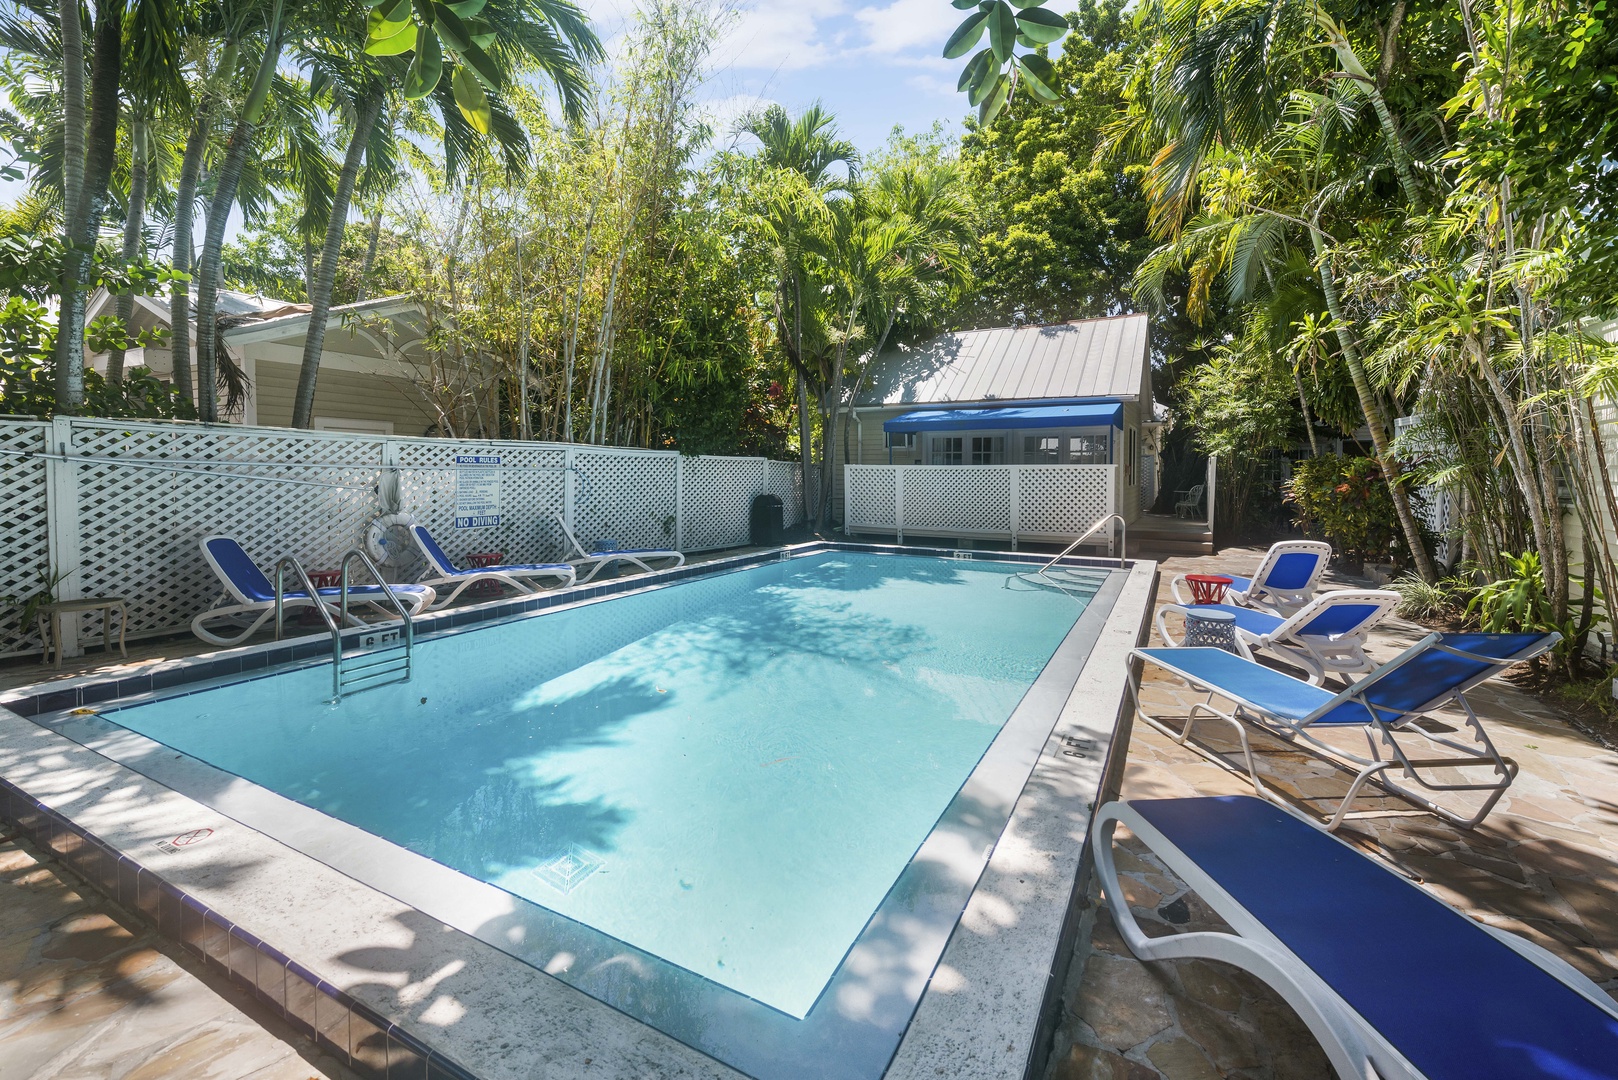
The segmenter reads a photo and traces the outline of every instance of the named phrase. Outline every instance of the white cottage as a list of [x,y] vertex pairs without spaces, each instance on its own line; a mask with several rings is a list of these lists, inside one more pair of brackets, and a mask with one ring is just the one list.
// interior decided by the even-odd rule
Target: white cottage
[[873,359],[849,411],[848,461],[836,446],[838,482],[834,495],[849,533],[1046,542],[1068,541],[1113,513],[1132,523],[1157,497],[1159,420],[1153,411],[1148,319],[1142,314],[1061,323],[946,333],[919,346],[891,349]]
[[[426,321],[419,303],[397,295],[332,308],[324,341],[312,425],[315,429],[413,437],[438,433],[436,413],[420,386],[444,381],[431,375],[431,362],[421,347]],[[247,391],[240,414],[228,419],[250,426],[290,426],[309,318],[309,305],[222,289],[218,302],[225,348],[243,373]],[[167,297],[136,296],[133,321],[137,331],[170,325]],[[173,379],[171,350],[166,347],[127,350],[125,367],[145,366],[165,382]],[[116,299],[99,290],[88,303],[86,323],[115,312]],[[87,364],[105,373],[107,354],[87,356]],[[467,397],[478,398],[477,387],[467,386]],[[195,357],[196,326],[189,327]]]

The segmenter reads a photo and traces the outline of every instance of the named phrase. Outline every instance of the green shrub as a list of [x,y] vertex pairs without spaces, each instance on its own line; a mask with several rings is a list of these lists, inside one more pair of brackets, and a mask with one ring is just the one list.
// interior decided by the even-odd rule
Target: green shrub
[[1325,539],[1350,566],[1361,566],[1365,560],[1382,561],[1390,558],[1392,546],[1400,534],[1392,498],[1378,462],[1374,458],[1337,455],[1326,455],[1294,462],[1292,479],[1285,486],[1285,500],[1293,506],[1295,522],[1310,536]]

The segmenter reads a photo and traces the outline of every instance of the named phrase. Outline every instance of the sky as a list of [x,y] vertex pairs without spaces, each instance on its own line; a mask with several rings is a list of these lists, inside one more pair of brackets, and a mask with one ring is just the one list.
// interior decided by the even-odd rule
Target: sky
[[[897,0],[862,3],[857,0],[740,0],[727,33],[713,52],[713,71],[702,92],[723,145],[737,117],[763,104],[777,102],[793,113],[818,100],[835,115],[841,132],[865,153],[881,147],[895,124],[917,133],[943,120],[949,133],[961,135],[960,119],[969,111],[965,96],[954,89],[963,60],[943,60],[941,47],[964,15],[945,0]],[[610,52],[621,40],[626,18],[634,9],[633,0],[580,0]]]

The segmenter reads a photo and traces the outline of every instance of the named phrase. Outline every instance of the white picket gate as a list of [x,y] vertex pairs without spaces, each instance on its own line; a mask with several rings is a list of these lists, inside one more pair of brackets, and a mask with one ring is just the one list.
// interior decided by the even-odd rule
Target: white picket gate
[[[478,551],[500,551],[507,562],[545,562],[565,555],[554,515],[560,514],[584,543],[607,536],[625,546],[701,551],[747,543],[750,501],[760,493],[780,495],[787,525],[802,521],[801,480],[797,464],[739,457],[685,457],[676,452],[547,443],[386,437],[334,432],[136,421],[64,418],[52,421],[0,420],[0,598],[24,598],[38,592],[48,574],[68,572],[55,591],[56,599],[112,594],[128,597],[131,639],[180,631],[218,592],[218,583],[201,559],[197,541],[212,532],[233,535],[262,566],[289,552],[311,568],[335,566],[343,551],[362,543],[366,529],[382,508],[383,477],[396,476],[402,509],[428,527],[453,559]],[[456,529],[457,455],[499,455],[500,525]],[[17,602],[0,603],[0,657],[26,653],[40,646],[34,627],[20,625]],[[82,629],[99,636],[95,617],[86,615]]]

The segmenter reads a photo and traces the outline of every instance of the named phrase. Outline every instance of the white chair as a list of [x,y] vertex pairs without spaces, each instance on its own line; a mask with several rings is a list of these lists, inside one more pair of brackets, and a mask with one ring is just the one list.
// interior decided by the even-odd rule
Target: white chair
[[[1483,1078],[1612,1080],[1618,1076],[1618,1007],[1598,986],[1559,957],[1526,939],[1457,911],[1363,853],[1279,808],[1247,795],[1108,802],[1097,811],[1090,834],[1097,875],[1116,928],[1130,950],[1143,961],[1205,957],[1239,966],[1266,983],[1289,1003],[1320,1043],[1339,1080],[1453,1080]],[[1232,928],[1149,936],[1141,929],[1119,883],[1112,838],[1121,823]]]
[[[225,586],[210,608],[192,619],[191,632],[207,643],[223,646],[241,644],[275,614],[275,589],[269,578],[260,570],[237,541],[226,535],[212,535],[201,540],[202,555]],[[336,618],[341,588],[319,588],[315,598],[300,590],[283,592],[283,611],[322,604]],[[414,617],[433,603],[437,595],[432,588],[420,585],[393,584],[386,587]],[[396,614],[385,598],[384,585],[350,585],[347,596],[392,617]],[[236,629],[232,634],[209,626],[221,622]],[[359,626],[365,623],[349,612],[348,625]]]
[[668,565],[660,569],[670,569],[684,564],[686,558],[682,553],[669,549],[627,549],[613,548],[605,550],[593,551],[585,549],[560,514],[553,514],[567,542],[575,553],[575,557],[567,558],[567,563],[583,574],[576,579],[580,584],[588,582],[604,568],[619,562],[629,563],[649,573],[655,569],[646,560],[665,561]]
[[549,580],[557,587],[565,587],[575,582],[576,574],[574,567],[565,563],[533,564],[511,564],[465,569],[457,568],[423,525],[411,524],[409,532],[428,563],[428,573],[436,575],[425,579],[420,583],[436,590],[449,585],[450,591],[442,595],[430,606],[435,609],[449,605],[471,586],[481,583],[495,583],[506,586],[521,594],[531,594],[537,591],[535,579]]
[[[1138,716],[1183,745],[1199,719],[1216,719],[1235,729],[1249,776],[1258,794],[1272,797],[1259,777],[1244,724],[1287,742],[1294,749],[1332,763],[1355,777],[1326,826],[1329,831],[1341,825],[1361,787],[1370,782],[1466,829],[1482,821],[1517,775],[1517,765],[1499,753],[1465,696],[1469,690],[1515,664],[1531,659],[1556,646],[1560,634],[1432,634],[1337,694],[1216,648],[1143,648],[1132,651],[1132,660],[1150,663],[1211,696],[1207,702],[1194,704],[1178,730],[1140,706],[1141,667],[1132,664],[1130,675]],[[1454,702],[1464,711],[1470,740],[1421,727],[1416,720]],[[1333,729],[1360,728],[1369,746],[1369,754],[1358,754],[1316,734]],[[1457,791],[1486,792],[1481,808],[1463,809],[1440,803],[1434,796]],[[1411,756],[1404,743],[1438,752],[1438,756]],[[1232,702],[1232,708],[1214,708],[1214,698]]]
[[1199,484],[1178,493],[1180,497],[1175,505],[1175,513],[1178,518],[1189,518],[1197,514],[1201,505],[1206,485]]
[[[1315,598],[1320,580],[1333,554],[1331,545],[1319,541],[1291,540],[1272,545],[1250,578],[1230,575],[1233,583],[1226,590],[1226,596],[1237,604],[1270,609],[1282,615],[1288,615],[1300,609]],[[1186,576],[1180,575],[1171,581],[1171,591],[1179,604],[1191,603],[1180,591]]]
[[1171,613],[1182,615],[1218,611],[1233,616],[1239,640],[1251,650],[1267,649],[1307,670],[1311,684],[1319,685],[1328,672],[1351,673],[1370,671],[1374,666],[1363,650],[1369,632],[1402,601],[1398,593],[1381,590],[1343,590],[1325,593],[1287,617],[1229,604],[1201,605],[1166,604],[1159,608],[1156,619],[1159,636],[1173,648],[1180,644],[1169,631],[1165,617]]

